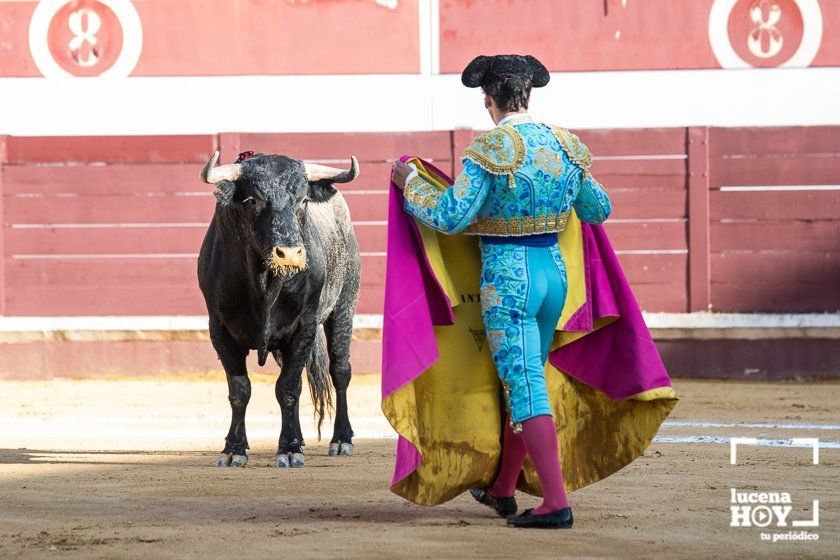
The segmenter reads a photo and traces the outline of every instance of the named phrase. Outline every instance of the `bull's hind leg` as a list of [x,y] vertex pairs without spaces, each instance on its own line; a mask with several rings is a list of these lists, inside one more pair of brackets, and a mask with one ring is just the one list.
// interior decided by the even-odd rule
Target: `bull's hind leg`
[[324,325],[326,334],[329,359],[329,372],[335,390],[336,398],[335,418],[333,435],[329,448],[329,455],[350,455],[353,451],[352,437],[354,435],[348,415],[347,390],[351,379],[350,348],[353,331],[353,317],[355,309],[355,301],[344,302],[340,300],[338,305]]
[[216,466],[223,467],[231,466],[236,467],[244,467],[248,461],[247,451],[248,447],[245,425],[245,415],[251,392],[251,385],[247,373],[245,361],[247,352],[239,347],[230,335],[226,328],[217,321],[210,321],[210,335],[212,343],[225,370],[227,379],[232,416],[230,428],[225,441],[225,447],[217,459]]

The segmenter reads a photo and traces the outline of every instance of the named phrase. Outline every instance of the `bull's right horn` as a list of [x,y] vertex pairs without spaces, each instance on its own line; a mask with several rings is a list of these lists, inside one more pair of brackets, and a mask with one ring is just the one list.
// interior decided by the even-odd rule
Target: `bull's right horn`
[[224,180],[235,181],[242,175],[242,168],[240,164],[231,164],[214,167],[221,153],[217,150],[200,172],[200,177],[205,183],[214,184]]

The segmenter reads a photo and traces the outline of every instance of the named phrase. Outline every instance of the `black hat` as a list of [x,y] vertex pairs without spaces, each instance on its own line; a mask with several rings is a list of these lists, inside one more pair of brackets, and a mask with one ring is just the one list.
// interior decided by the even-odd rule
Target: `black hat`
[[475,58],[462,73],[461,80],[464,86],[472,88],[482,86],[497,77],[508,75],[518,75],[528,79],[533,87],[543,87],[549,82],[550,76],[548,71],[544,65],[534,57],[529,55],[504,55],[486,56],[482,55]]

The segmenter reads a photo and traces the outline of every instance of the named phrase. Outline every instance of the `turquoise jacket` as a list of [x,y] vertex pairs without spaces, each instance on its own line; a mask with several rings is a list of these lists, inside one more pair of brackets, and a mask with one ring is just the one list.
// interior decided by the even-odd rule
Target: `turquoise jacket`
[[590,223],[600,223],[606,220],[611,210],[610,200],[604,189],[590,174],[591,155],[585,145],[568,130],[535,122],[527,115],[516,115],[503,120],[497,127],[475,139],[462,157],[463,171],[452,186],[442,192],[414,172],[409,176],[405,188],[405,210],[429,227],[448,234],[463,233],[470,235],[521,236],[563,231],[572,207],[581,220]]

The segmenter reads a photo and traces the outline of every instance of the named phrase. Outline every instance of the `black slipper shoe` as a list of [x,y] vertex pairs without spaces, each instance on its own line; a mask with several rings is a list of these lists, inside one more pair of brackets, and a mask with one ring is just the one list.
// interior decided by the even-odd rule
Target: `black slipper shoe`
[[510,497],[498,498],[490,495],[486,488],[471,488],[470,493],[476,501],[493,509],[501,517],[508,517],[517,513],[517,504],[514,497]]
[[570,506],[550,513],[542,514],[533,514],[530,508],[518,516],[508,518],[507,524],[512,527],[527,528],[561,529],[571,529],[573,525],[573,516]]

